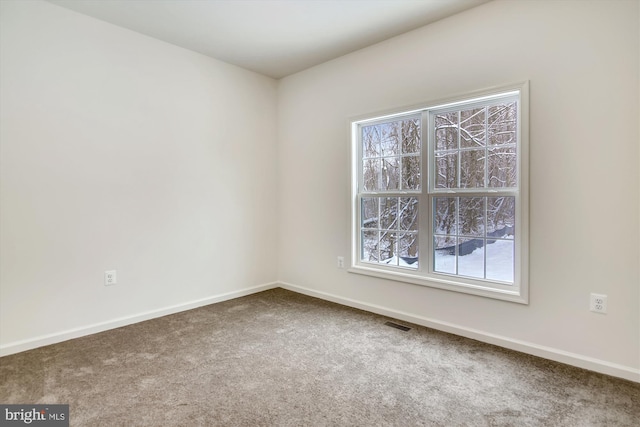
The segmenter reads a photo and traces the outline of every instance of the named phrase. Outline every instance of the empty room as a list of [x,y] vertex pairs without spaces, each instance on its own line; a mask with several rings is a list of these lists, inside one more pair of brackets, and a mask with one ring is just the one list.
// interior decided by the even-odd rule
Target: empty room
[[640,0],[0,0],[0,426],[637,426],[640,415]]

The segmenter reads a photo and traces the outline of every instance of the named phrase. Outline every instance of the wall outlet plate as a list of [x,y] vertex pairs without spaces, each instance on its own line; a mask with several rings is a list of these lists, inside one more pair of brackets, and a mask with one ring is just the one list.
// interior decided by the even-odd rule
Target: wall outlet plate
[[607,295],[602,294],[598,294],[592,293],[590,296],[590,311],[603,314],[607,314]]
[[110,270],[104,272],[104,285],[107,286],[115,285],[117,282],[117,274],[116,270]]

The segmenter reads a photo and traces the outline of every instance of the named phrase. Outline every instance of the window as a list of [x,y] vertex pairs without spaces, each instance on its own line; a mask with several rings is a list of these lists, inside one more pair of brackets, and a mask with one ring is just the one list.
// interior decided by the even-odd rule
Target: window
[[527,229],[527,85],[523,84],[498,91],[387,115],[353,121],[353,261],[351,271],[414,283],[526,303],[527,299],[527,268],[526,259]]

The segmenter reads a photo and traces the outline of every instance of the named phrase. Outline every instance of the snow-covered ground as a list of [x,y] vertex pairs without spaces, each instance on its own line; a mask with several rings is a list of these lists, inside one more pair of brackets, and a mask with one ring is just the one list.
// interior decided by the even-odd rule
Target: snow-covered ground
[[[514,263],[514,244],[513,240],[496,240],[495,242],[486,246],[486,279],[513,283],[514,279],[513,265]],[[485,247],[475,249],[471,254],[458,257],[458,275],[477,278],[485,278],[484,273],[484,267]],[[436,251],[434,271],[455,274],[456,262],[456,257],[443,251]]]
[[[500,281],[509,283],[513,283],[514,279],[514,244],[513,240],[498,240],[486,246],[486,279]],[[485,278],[484,265],[485,247],[475,249],[472,253],[467,255],[458,257],[458,275],[475,278]],[[436,251],[435,260],[435,271],[445,273],[456,274],[456,255],[450,255],[444,251]],[[401,257],[398,264],[398,260],[395,256],[382,262],[391,265],[398,265],[401,267],[416,268],[418,263],[410,264],[405,262]]]

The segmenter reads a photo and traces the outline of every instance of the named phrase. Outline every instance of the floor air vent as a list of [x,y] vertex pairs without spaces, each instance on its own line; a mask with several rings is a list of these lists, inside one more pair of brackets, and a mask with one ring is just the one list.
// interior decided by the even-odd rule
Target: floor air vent
[[386,322],[385,325],[388,326],[404,331],[407,331],[411,329],[410,327],[405,326],[392,322]]

